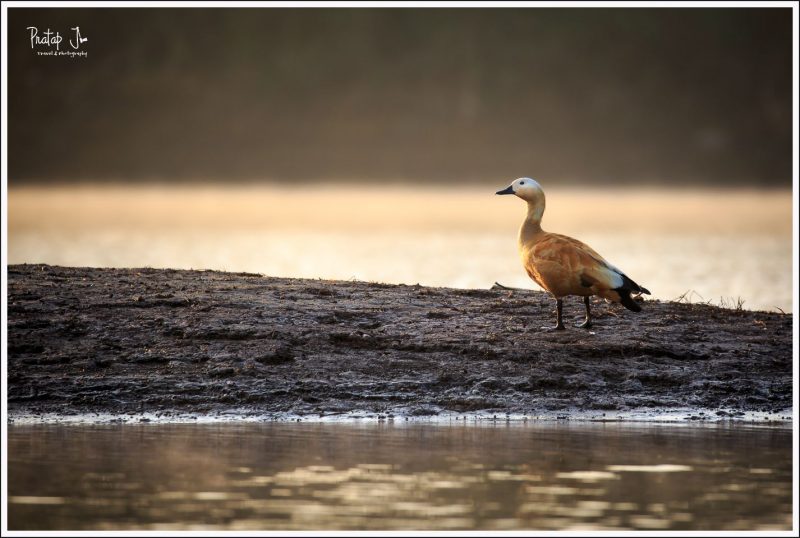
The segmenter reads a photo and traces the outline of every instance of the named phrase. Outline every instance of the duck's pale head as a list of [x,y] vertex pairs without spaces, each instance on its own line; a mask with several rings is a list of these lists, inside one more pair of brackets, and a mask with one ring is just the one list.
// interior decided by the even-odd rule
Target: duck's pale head
[[534,179],[526,177],[515,179],[507,188],[496,192],[497,195],[513,194],[524,200],[530,202],[538,200],[543,198],[543,190],[540,184]]

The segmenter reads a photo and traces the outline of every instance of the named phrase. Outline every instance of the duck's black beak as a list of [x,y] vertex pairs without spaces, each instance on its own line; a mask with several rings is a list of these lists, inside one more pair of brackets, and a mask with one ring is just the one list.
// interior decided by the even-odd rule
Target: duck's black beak
[[512,188],[512,186],[508,186],[508,187],[502,190],[496,192],[496,195],[503,195],[514,194],[514,192]]

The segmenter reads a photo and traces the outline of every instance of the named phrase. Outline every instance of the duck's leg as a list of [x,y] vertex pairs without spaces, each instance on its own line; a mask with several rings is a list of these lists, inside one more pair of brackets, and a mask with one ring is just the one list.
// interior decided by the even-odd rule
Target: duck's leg
[[557,330],[564,330],[565,328],[562,322],[563,303],[563,299],[557,299],[557,324],[555,328]]
[[565,327],[562,321],[563,303],[562,298],[557,298],[556,303],[557,323],[555,327],[551,326],[547,326],[541,327],[541,330],[549,332],[550,331],[564,330]]
[[591,328],[592,324],[591,314],[590,309],[590,297],[585,295],[584,299],[586,314],[585,321],[577,327],[587,329]]
[[559,297],[556,304],[557,308],[556,313],[557,311],[557,323],[555,327],[542,327],[543,330],[547,331],[560,330],[564,330],[565,328],[562,321],[563,301]]
[[564,330],[565,328],[562,322],[563,300],[559,298],[557,301],[557,323],[554,329],[557,330]]

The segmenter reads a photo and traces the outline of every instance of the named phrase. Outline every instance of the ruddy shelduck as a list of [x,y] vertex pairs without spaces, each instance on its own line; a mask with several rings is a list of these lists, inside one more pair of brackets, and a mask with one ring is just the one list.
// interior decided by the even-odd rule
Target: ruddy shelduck
[[540,226],[545,208],[545,196],[541,184],[530,178],[524,177],[515,180],[505,189],[498,191],[497,195],[513,194],[527,202],[528,208],[527,215],[519,231],[518,244],[523,265],[527,273],[538,285],[556,298],[557,310],[557,323],[554,329],[564,330],[562,321],[563,297],[573,295],[584,297],[586,313],[585,321],[578,327],[591,328],[590,296],[596,295],[618,303],[635,312],[642,311],[640,306],[630,294],[650,294],[649,290],[643,288],[606,260],[590,247],[582,242],[567,236],[544,231]]

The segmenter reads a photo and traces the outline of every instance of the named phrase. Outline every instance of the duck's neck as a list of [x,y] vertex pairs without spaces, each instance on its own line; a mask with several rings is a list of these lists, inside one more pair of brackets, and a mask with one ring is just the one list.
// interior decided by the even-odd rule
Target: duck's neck
[[520,229],[519,237],[519,241],[522,246],[534,240],[536,236],[542,233],[541,222],[545,207],[544,200],[538,200],[534,201],[529,201],[527,215]]

